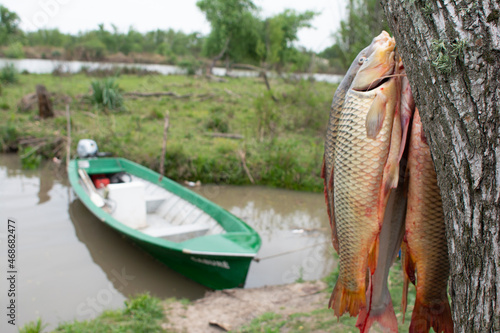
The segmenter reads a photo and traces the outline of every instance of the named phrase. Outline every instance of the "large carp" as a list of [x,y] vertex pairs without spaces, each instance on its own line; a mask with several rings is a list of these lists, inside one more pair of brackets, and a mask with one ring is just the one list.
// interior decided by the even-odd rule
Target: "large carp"
[[[355,317],[366,304],[366,279],[368,267],[372,275],[377,265],[379,236],[382,226],[387,202],[391,189],[397,187],[399,179],[399,158],[402,138],[399,110],[401,87],[399,79],[393,75],[395,68],[394,40],[387,32],[383,32],[372,41],[371,45],[361,52],[345,80],[353,80],[347,90],[342,90],[334,96],[325,146],[323,173],[325,180],[325,192],[332,231],[333,243],[339,254],[339,277],[331,297],[329,305],[338,317],[346,312]],[[344,89],[348,85],[347,81],[339,86]]]
[[405,270],[405,279],[403,295],[403,314],[406,310],[406,296],[409,280],[415,284],[415,270],[416,272],[416,298],[409,329],[409,333],[428,333],[431,327],[438,333],[444,332],[449,333],[453,332],[453,324],[447,296],[447,284],[449,273],[449,264],[443,211],[439,187],[429,147],[425,138],[418,110],[416,110],[414,115],[410,140],[408,162],[409,177],[406,222],[406,230],[403,247],[403,254]]

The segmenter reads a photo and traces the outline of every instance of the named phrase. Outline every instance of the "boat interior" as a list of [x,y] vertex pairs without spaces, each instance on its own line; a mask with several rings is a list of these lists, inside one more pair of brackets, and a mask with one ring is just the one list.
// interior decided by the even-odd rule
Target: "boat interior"
[[213,218],[195,205],[165,189],[153,183],[125,172],[89,176],[84,169],[79,169],[80,183],[94,203],[109,213],[118,221],[145,234],[175,242],[181,242],[193,238],[208,235],[226,233],[221,225]]

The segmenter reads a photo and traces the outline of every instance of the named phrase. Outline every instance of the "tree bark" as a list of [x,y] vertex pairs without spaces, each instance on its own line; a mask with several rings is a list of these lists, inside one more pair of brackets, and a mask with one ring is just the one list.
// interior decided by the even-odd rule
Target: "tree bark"
[[500,240],[499,236],[500,216],[500,34],[499,24],[500,3],[496,0],[415,1],[381,0],[392,32],[395,36],[398,50],[402,57],[433,157],[443,201],[451,269],[450,276],[450,291],[455,332],[500,332]]

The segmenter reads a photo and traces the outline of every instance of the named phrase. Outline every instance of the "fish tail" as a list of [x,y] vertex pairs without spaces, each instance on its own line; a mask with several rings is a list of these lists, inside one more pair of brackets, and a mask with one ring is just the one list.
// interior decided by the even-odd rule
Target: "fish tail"
[[349,312],[350,316],[357,316],[361,308],[366,306],[366,298],[365,292],[362,288],[356,291],[347,290],[344,285],[339,278],[331,295],[328,307],[333,309],[335,314],[339,319],[344,313]]
[[440,302],[431,304],[423,304],[420,297],[417,295],[409,329],[409,333],[428,333],[431,327],[432,327],[435,333],[453,333],[453,322],[451,316],[451,311],[446,294]]
[[[368,307],[363,307],[361,310],[356,323],[356,327],[360,330],[360,333],[368,333],[372,325],[377,322],[384,328],[384,332],[389,333],[398,333],[398,325],[391,298],[389,292],[385,292],[384,295],[384,300],[385,308],[381,309],[373,309],[372,306],[371,301],[368,301],[369,305]],[[367,299],[371,299],[372,286],[371,281],[367,292],[368,296]]]

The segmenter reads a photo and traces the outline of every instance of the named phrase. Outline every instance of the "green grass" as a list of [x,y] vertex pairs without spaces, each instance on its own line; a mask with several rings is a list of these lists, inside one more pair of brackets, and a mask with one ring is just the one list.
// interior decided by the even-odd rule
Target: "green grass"
[[161,327],[161,321],[165,320],[161,303],[159,299],[150,296],[145,293],[125,302],[125,308],[121,310],[105,311],[100,316],[93,320],[85,321],[77,321],[61,324],[52,332],[81,333],[148,333],[165,332]]
[[104,110],[121,110],[123,107],[123,96],[120,89],[117,84],[113,78],[107,78],[100,80],[95,80],[91,82],[92,92],[91,96],[89,97],[92,104]]
[[0,71],[0,83],[9,85],[10,84],[14,84],[18,82],[19,80],[19,75],[17,70],[14,66],[13,64],[6,64]]
[[[286,83],[280,79],[271,80],[274,95],[280,100],[276,103],[271,100],[260,78],[228,78],[226,82],[215,82],[193,76],[122,75],[114,81],[114,86],[124,91],[154,92],[169,91],[190,97],[178,98],[167,96],[151,98],[124,98],[122,111],[106,113],[83,97],[92,94],[91,83],[93,79],[83,74],[66,76],[36,75],[19,75],[19,84],[3,87],[0,103],[8,109],[0,111],[0,146],[11,149],[20,138],[32,137],[45,138],[48,146],[41,148],[36,152],[46,158],[51,158],[55,155],[62,158],[65,150],[56,147],[66,135],[65,102],[63,97],[70,96],[72,132],[72,152],[76,152],[76,145],[79,139],[86,138],[94,139],[98,144],[100,151],[107,151],[133,160],[155,170],[159,170],[163,130],[163,118],[166,111],[170,111],[170,123],[165,161],[166,176],[179,181],[188,180],[206,183],[249,184],[250,180],[242,166],[239,151],[245,152],[248,169],[257,184],[299,190],[322,191],[321,169],[324,137],[331,101],[335,88],[332,84],[306,81],[294,83]],[[57,94],[54,98],[54,109],[61,115],[53,119],[37,120],[37,111],[19,112],[16,105],[24,95],[34,92],[36,84],[44,84],[49,91]],[[215,132],[241,134],[245,139],[239,140],[213,137],[207,134]]]
[[[262,332],[271,333],[284,331],[293,333],[304,332],[332,332],[336,333],[355,332],[359,332],[355,326],[357,318],[345,314],[338,320],[334,315],[333,310],[327,308],[328,300],[338,278],[338,270],[336,269],[323,279],[329,285],[323,292],[325,296],[324,304],[318,305],[317,309],[310,312],[300,313],[294,313],[288,316],[281,315],[273,312],[264,314],[252,320],[249,324],[244,326],[235,332],[248,333],[253,333]],[[405,323],[402,324],[401,301],[403,286],[403,280],[400,261],[398,259],[391,269],[388,282],[393,304],[398,322],[398,328],[400,332],[407,332],[411,317],[411,312],[415,299],[415,289],[410,286],[408,297],[408,306],[405,319]]]

